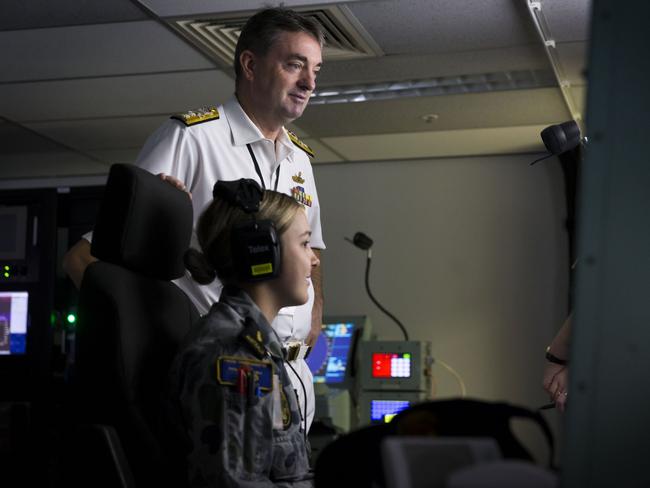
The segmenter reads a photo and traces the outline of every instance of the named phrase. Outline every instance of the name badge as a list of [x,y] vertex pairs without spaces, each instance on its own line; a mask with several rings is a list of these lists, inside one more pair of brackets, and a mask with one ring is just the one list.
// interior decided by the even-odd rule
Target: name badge
[[260,390],[268,392],[273,390],[273,381],[274,365],[269,361],[259,361],[254,359],[243,357],[234,357],[222,356],[217,359],[217,379],[220,384],[233,386],[237,385],[240,370],[252,371],[255,374]]

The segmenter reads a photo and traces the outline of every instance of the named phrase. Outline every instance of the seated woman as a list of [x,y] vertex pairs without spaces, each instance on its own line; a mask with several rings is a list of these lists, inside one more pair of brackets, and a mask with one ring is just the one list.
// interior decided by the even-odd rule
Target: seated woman
[[171,376],[173,424],[181,428],[187,441],[188,480],[191,486],[248,487],[311,487],[306,434],[301,428],[301,412],[285,366],[282,346],[270,324],[282,307],[306,303],[311,269],[319,263],[310,246],[310,230],[303,207],[289,196],[271,191],[264,191],[252,180],[239,180],[234,182],[218,182],[213,189],[214,200],[201,215],[197,228],[197,235],[202,251],[190,250],[186,255],[186,265],[197,282],[204,284],[218,276],[225,286],[219,301],[193,327],[172,367]]

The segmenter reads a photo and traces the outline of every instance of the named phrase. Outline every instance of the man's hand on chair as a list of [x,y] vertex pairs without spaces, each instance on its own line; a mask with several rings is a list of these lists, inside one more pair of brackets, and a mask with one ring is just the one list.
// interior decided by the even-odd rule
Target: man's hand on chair
[[172,176],[168,175],[164,173],[159,173],[158,175],[162,180],[167,182],[176,188],[187,193],[191,199],[192,197],[191,192],[189,192],[185,184],[180,180]]

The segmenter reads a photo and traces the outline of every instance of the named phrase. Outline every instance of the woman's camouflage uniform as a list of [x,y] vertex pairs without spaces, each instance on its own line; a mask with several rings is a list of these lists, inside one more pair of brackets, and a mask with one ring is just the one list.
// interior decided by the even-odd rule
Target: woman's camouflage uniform
[[[173,423],[182,427],[188,440],[188,474],[191,487],[265,487],[270,486],[304,488],[311,487],[308,458],[308,447],[300,426],[300,414],[295,394],[283,365],[281,344],[258,308],[244,291],[228,288],[223,291],[220,301],[195,325],[171,369],[172,405]],[[277,375],[274,388],[273,375]]]

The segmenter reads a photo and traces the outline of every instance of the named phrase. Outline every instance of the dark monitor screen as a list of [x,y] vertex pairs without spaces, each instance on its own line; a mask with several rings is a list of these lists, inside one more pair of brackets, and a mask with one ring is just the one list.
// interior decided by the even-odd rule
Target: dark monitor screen
[[24,291],[0,291],[0,355],[21,355],[26,353],[27,331],[28,301],[28,293]]
[[0,206],[0,260],[21,260],[25,258],[26,229],[27,229],[27,206]]
[[312,350],[306,360],[314,378],[314,383],[324,383],[331,386],[345,387],[346,380],[349,376],[348,372],[351,362],[351,354],[354,348],[354,343],[363,326],[364,317],[357,318],[325,319],[321,332]]

